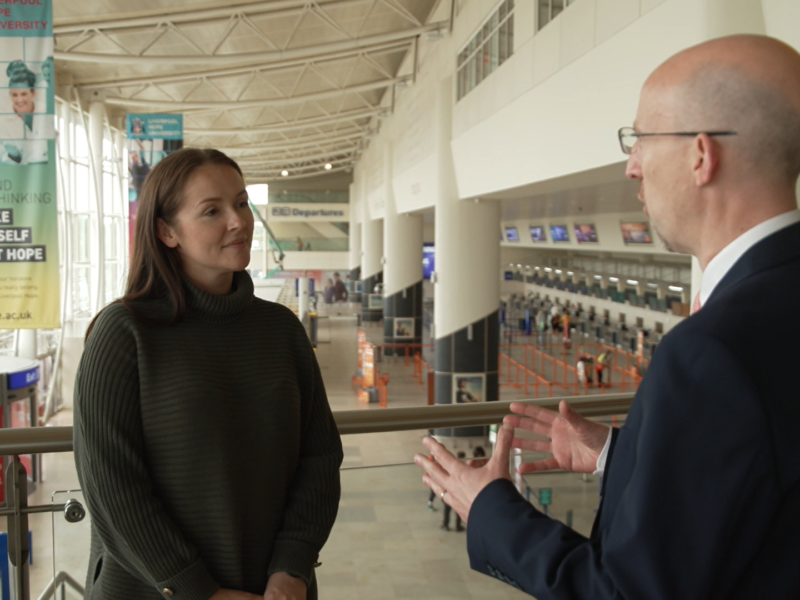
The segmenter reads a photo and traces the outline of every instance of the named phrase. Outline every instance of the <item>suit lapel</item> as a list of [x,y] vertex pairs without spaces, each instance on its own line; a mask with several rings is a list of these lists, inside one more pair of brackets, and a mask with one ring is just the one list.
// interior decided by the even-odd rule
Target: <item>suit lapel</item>
[[800,257],[800,223],[796,223],[777,232],[765,238],[750,248],[731,268],[716,287],[704,306],[706,306],[720,296],[728,289],[752,275],[796,258]]

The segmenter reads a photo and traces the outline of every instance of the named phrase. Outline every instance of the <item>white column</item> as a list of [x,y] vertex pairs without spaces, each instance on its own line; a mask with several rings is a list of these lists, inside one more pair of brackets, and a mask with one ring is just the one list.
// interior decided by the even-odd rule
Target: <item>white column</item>
[[[365,197],[362,197],[363,206],[362,239],[362,249],[363,253],[362,262],[362,281],[374,276],[382,271],[381,259],[383,258],[383,228],[380,220],[370,218],[368,204]],[[364,293],[372,293],[372,290],[365,290]]]
[[304,325],[307,323],[310,303],[310,279],[307,277],[300,277],[298,280],[298,305],[299,319]]
[[361,266],[362,260],[361,254],[362,252],[362,239],[361,226],[357,221],[358,216],[355,209],[358,205],[356,203],[356,199],[358,192],[358,187],[355,182],[350,184],[350,202],[349,225],[349,270],[352,271]]
[[101,102],[91,102],[89,106],[88,135],[90,158],[90,169],[93,174],[93,192],[96,204],[97,274],[96,278],[97,282],[96,298],[93,313],[99,311],[105,304],[105,243],[103,189],[103,135],[105,115],[105,105]]
[[384,269],[384,297],[389,297],[421,282],[423,278],[422,265],[423,233],[422,217],[408,214],[398,215],[392,184],[392,143],[385,144],[384,156],[385,213],[383,227],[385,264]]

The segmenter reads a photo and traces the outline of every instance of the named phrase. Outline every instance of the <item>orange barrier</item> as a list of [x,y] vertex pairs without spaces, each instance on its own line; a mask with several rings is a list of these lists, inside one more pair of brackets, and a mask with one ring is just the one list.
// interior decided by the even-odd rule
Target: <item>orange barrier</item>
[[[375,348],[388,349],[403,349],[404,359],[404,365],[409,366],[412,349],[433,348],[433,345],[415,344],[382,344],[380,345],[375,345]],[[382,353],[386,356],[385,352]]]
[[[540,397],[540,386],[545,386],[547,389],[547,396],[552,398],[552,383],[537,375],[532,371],[503,353],[499,353],[499,380],[504,376],[503,363],[505,363],[505,371],[506,381],[500,385],[510,385],[516,388],[523,388],[524,394],[528,395],[531,387],[534,389],[534,397]],[[513,383],[511,376],[512,368],[514,371],[514,376]],[[520,383],[520,376],[522,376],[522,380]]]

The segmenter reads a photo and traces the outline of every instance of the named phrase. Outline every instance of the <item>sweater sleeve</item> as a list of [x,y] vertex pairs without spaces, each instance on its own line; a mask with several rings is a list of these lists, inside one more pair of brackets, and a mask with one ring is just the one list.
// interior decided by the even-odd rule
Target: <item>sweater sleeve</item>
[[303,409],[303,427],[298,465],[288,492],[281,528],[276,537],[272,560],[268,569],[269,576],[277,572],[285,572],[293,576],[302,578],[309,586],[312,579],[314,566],[335,522],[341,490],[340,485],[339,468],[343,459],[343,452],[340,437],[327,398],[319,367],[305,331],[298,326],[296,344],[300,361],[304,366],[301,370],[309,374],[300,381]]
[[103,542],[104,550],[128,571],[151,585],[166,598],[186,600],[206,600],[219,589],[195,550],[184,538],[158,499],[147,470],[140,406],[136,340],[130,315],[122,305],[112,305],[100,315],[86,344],[76,378],[74,442],[76,466],[92,519],[93,528]]

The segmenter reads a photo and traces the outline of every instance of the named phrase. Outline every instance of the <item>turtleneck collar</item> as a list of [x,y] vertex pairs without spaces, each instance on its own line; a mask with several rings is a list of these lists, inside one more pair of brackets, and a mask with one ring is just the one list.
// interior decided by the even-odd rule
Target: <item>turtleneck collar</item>
[[194,314],[202,318],[217,321],[224,321],[234,317],[247,308],[251,303],[254,297],[254,286],[250,275],[245,271],[234,273],[232,288],[228,294],[220,295],[211,294],[199,289],[184,276],[183,280],[187,295],[187,308]]

